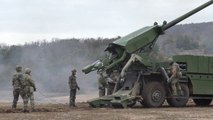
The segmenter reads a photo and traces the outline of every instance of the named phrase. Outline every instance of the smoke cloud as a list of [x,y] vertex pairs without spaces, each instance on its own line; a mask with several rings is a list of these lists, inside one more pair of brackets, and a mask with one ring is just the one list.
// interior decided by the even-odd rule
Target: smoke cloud
[[[56,40],[52,42],[48,43],[46,42],[26,44],[22,46],[1,46],[0,55],[0,70],[1,78],[0,76],[1,82],[0,80],[1,91],[9,91],[9,95],[13,96],[12,95],[12,77],[15,72],[15,68],[17,64],[22,66],[24,68],[30,68],[32,71],[32,77],[36,84],[37,90],[36,95],[42,99],[42,96],[47,95],[50,97],[55,96],[62,96],[69,95],[69,90],[68,79],[71,74],[72,69],[77,69],[77,81],[81,89],[77,94],[94,94],[98,89],[96,74],[96,72],[92,72],[88,74],[84,74],[81,70],[82,68],[98,59],[103,53],[104,49],[108,43],[113,41],[116,39],[104,39],[100,38],[96,39],[88,39],[82,40],[73,38],[73,39],[60,40]],[[12,98],[9,96],[5,96],[5,98]]]

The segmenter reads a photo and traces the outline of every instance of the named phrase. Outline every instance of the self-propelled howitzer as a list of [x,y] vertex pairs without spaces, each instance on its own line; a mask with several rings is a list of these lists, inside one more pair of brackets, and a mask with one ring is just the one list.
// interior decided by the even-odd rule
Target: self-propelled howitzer
[[[87,74],[88,73],[95,70],[102,69],[109,72],[108,73],[114,69],[118,69],[120,71],[133,53],[136,53],[140,51],[146,51],[148,52],[143,52],[143,55],[150,52],[155,44],[158,37],[163,34],[168,29],[180,22],[194,14],[205,8],[213,3],[213,0],[211,0],[206,3],[183,15],[172,21],[168,23],[164,20],[163,25],[159,25],[156,21],[153,26],[150,26],[144,27],[119,39],[109,44],[105,51],[109,52],[110,55],[106,58],[97,61],[85,67],[84,67],[82,71]],[[149,62],[145,60],[144,64],[145,63],[148,67],[149,66]]]
[[[109,77],[112,71],[117,69],[120,73],[120,79],[117,83],[115,87],[114,92],[112,95],[102,97],[90,100],[87,102],[93,107],[101,107],[110,105],[114,107],[125,107],[132,106],[138,101],[143,105],[147,107],[159,107],[163,104],[166,98],[169,105],[176,107],[180,107],[185,106],[190,96],[194,100],[197,105],[206,105],[210,104],[213,97],[213,89],[209,88],[205,90],[205,86],[199,86],[198,82],[199,83],[207,85],[209,83],[205,83],[209,78],[213,78],[212,76],[203,76],[207,74],[213,75],[212,74],[209,67],[213,60],[212,57],[194,56],[174,56],[173,60],[179,64],[180,64],[181,69],[185,70],[182,78],[180,84],[181,88],[180,93],[178,96],[172,96],[171,91],[169,79],[169,73],[166,69],[170,66],[168,61],[151,64],[149,54],[152,50],[156,42],[157,38],[161,35],[165,33],[165,31],[178,23],[203,9],[212,4],[213,0],[211,0],[206,3],[183,15],[172,21],[168,23],[165,20],[162,25],[159,25],[155,22],[153,26],[148,26],[140,29],[136,31],[109,44],[105,51],[108,51],[110,53],[109,58],[97,61],[93,64],[89,65],[82,70],[84,73],[88,73],[92,71],[101,69],[106,71]],[[202,77],[196,73],[193,73],[195,68],[199,68],[196,72],[198,71],[202,73]],[[202,68],[205,63],[206,68]],[[201,65],[197,67],[195,65]],[[213,82],[210,83],[213,85]],[[197,63],[194,65],[192,64]]]

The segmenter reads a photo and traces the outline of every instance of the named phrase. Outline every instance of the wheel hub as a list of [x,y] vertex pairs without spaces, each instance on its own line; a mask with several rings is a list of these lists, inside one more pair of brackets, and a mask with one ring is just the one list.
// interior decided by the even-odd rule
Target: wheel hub
[[152,100],[155,102],[156,102],[160,101],[162,97],[162,93],[158,90],[157,90],[153,92],[152,96]]

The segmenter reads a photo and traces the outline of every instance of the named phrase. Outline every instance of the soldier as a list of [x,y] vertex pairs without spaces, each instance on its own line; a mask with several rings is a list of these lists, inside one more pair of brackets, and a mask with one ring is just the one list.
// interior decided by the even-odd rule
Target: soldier
[[21,80],[23,79],[22,68],[21,66],[17,65],[16,68],[16,72],[13,76],[12,82],[13,88],[13,98],[14,96],[13,101],[12,108],[13,110],[16,109],[18,100],[19,98],[21,87]]
[[172,90],[172,94],[175,96],[177,96],[178,95],[177,90],[179,91],[181,95],[183,94],[181,88],[180,83],[179,85],[179,80],[181,76],[181,73],[180,68],[178,64],[174,62],[172,62],[170,63],[171,67],[171,74],[170,81]]
[[31,71],[28,67],[27,69],[26,67],[25,72],[22,84],[23,86],[22,96],[23,96],[24,107],[23,112],[29,112],[28,107],[28,101],[30,100],[31,107],[31,111],[33,112],[35,111],[34,106],[34,94],[33,94],[36,90],[35,84],[33,80],[31,78]]
[[[113,72],[111,74],[109,79],[108,80],[107,94],[107,95],[111,95],[113,93],[114,89],[115,86],[118,81],[120,76],[118,70],[113,70]],[[111,78],[111,79],[110,80],[110,78]]]
[[106,90],[106,84],[107,86],[106,81],[106,79],[103,75],[103,71],[102,70],[98,70],[97,73],[99,76],[98,76],[99,90],[99,97],[105,96]]
[[69,78],[69,82],[70,92],[70,102],[69,106],[72,107],[76,107],[75,102],[77,89],[80,90],[80,88],[77,83],[76,78],[76,71],[77,73],[76,69],[74,69],[72,70],[72,74]]

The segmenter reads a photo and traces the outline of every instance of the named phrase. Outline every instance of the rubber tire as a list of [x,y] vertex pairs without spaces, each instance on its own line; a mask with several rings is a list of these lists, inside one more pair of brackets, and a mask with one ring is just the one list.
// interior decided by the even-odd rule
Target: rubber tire
[[185,97],[183,98],[173,98],[172,96],[168,98],[167,99],[168,104],[173,107],[182,107],[186,106],[187,103],[189,98],[189,90],[188,86],[184,84],[180,84],[181,86],[182,91],[183,89],[183,93],[184,95],[180,97]]
[[212,99],[193,99],[194,103],[198,106],[206,106],[210,105],[210,104],[212,101]]
[[166,92],[164,86],[159,82],[150,82],[149,84],[148,82],[148,86],[147,84],[143,91],[143,103],[145,107],[159,107],[163,105],[161,104],[163,104],[165,100]]

